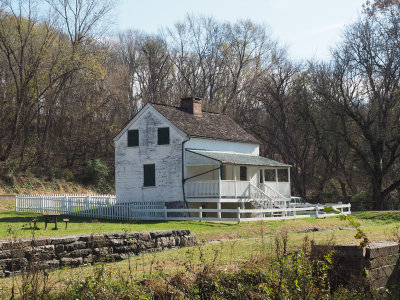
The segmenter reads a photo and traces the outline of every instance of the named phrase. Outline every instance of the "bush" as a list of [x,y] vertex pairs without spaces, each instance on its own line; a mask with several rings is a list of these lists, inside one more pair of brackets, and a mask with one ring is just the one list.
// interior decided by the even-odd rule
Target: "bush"
[[58,179],[63,179],[67,181],[71,181],[74,179],[74,175],[71,170],[67,169],[59,168],[54,168],[51,173],[51,177]]
[[5,184],[10,185],[15,185],[16,179],[15,174],[17,167],[16,162],[12,159],[9,158],[3,162],[0,166],[0,177],[4,182]]
[[106,179],[109,173],[109,169],[107,165],[103,160],[99,159],[92,159],[94,160],[89,160],[87,164],[85,175],[87,182],[98,185],[98,184],[103,183]]
[[352,196],[351,201],[351,205],[352,211],[363,211],[370,210],[372,207],[372,196],[370,192],[368,191],[360,191],[360,192]]

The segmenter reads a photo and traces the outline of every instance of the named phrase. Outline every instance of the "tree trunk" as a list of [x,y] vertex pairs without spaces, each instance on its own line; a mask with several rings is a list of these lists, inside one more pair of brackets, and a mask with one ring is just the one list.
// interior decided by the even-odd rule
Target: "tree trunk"
[[381,189],[382,187],[382,178],[376,178],[376,176],[373,180],[372,189],[372,195],[373,209],[376,210],[380,210],[378,211],[384,210],[384,200]]

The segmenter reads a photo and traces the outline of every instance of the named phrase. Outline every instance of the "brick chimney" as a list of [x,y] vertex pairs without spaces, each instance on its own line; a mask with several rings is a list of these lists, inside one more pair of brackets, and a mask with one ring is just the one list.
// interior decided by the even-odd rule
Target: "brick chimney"
[[188,113],[192,114],[196,116],[201,116],[202,114],[202,99],[197,97],[188,97],[184,98],[181,98],[181,108]]

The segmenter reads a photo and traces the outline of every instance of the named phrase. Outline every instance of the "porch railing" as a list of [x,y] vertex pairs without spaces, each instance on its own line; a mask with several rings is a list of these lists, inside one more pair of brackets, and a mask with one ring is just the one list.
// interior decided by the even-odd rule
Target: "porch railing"
[[269,197],[273,200],[277,207],[282,207],[286,206],[287,202],[290,202],[290,197],[286,197],[268,185],[264,183],[263,182],[260,186],[262,191]]
[[200,181],[187,181],[185,184],[185,192],[187,197],[218,197],[219,195],[219,190],[218,181],[214,180],[204,180]]
[[273,199],[272,199],[261,190],[257,187],[250,183],[249,187],[250,191],[250,197],[254,206],[258,208],[273,208]]
[[239,181],[227,180],[221,181],[221,187],[219,190],[219,182],[215,180],[203,180],[201,181],[187,181],[185,184],[185,192],[187,197],[197,197],[201,198],[208,197],[219,197],[221,192],[221,197],[244,198],[250,198],[250,182],[246,181]]
[[[185,184],[185,192],[187,197],[196,197],[201,198],[208,197],[212,198],[221,196],[221,197],[244,198],[250,198],[250,181],[221,180],[221,186],[219,189],[219,182],[216,180],[201,180],[199,181],[195,180],[193,181],[187,181]],[[290,197],[286,197],[270,186],[266,184],[260,184],[260,190],[273,200],[278,201],[290,201]]]
[[268,195],[273,198],[290,198],[290,183],[288,182],[274,182],[268,181],[260,184],[260,189],[262,190]]

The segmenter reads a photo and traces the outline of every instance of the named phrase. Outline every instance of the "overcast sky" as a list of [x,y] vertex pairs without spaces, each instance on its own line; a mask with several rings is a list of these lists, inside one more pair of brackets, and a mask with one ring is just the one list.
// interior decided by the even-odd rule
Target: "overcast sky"
[[121,0],[115,11],[115,29],[119,30],[132,29],[138,29],[150,33],[157,33],[160,28],[169,27],[178,21],[182,20],[187,13],[198,15],[212,16],[221,21],[229,21],[233,22],[239,19],[250,19],[258,23],[267,25],[271,29],[273,37],[289,47],[289,54],[296,59],[307,59],[311,58],[324,59],[329,58],[329,49],[335,42],[339,41],[345,25],[350,24],[358,18],[365,0],[240,0],[203,0],[199,1],[189,0]]

